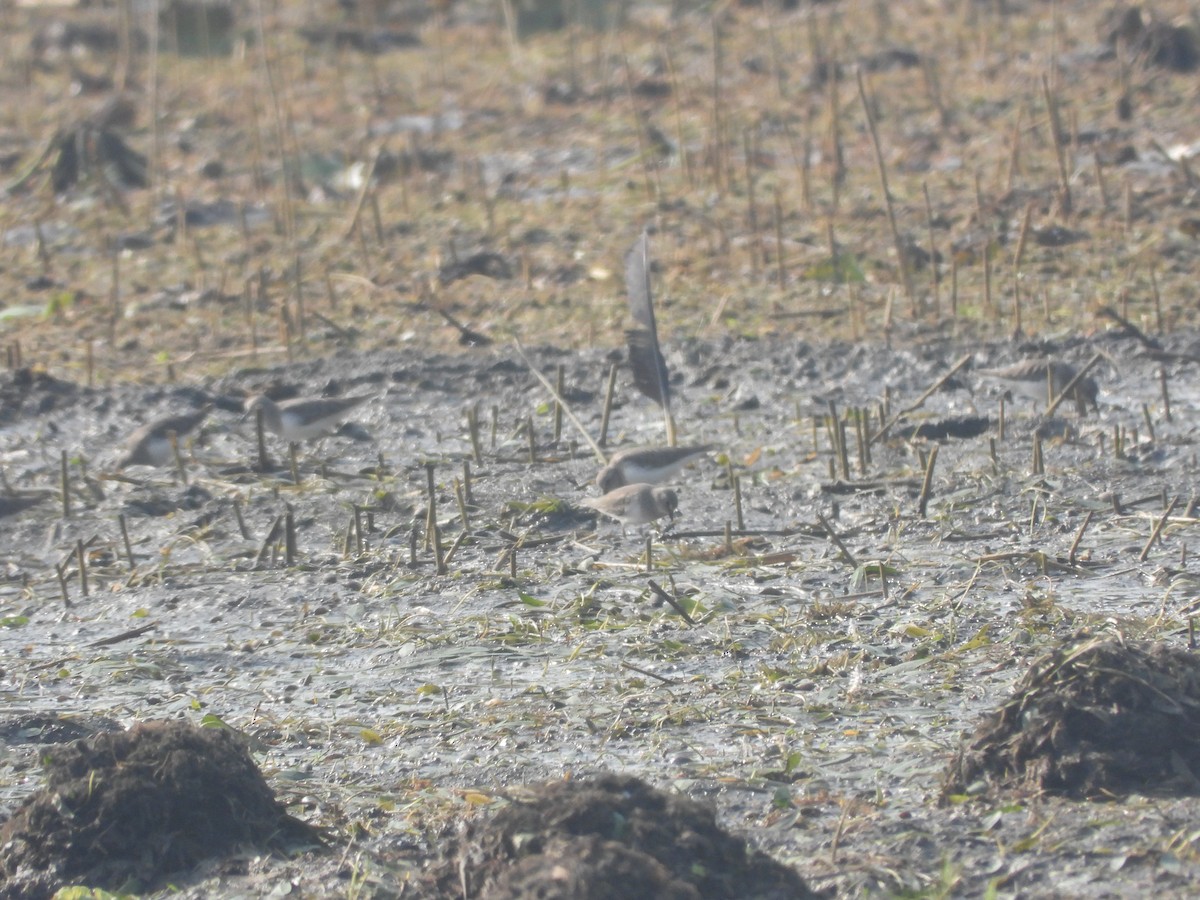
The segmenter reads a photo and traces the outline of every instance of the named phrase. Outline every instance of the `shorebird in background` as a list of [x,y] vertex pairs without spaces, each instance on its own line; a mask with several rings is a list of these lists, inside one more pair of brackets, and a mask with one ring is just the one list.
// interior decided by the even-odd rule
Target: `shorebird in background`
[[702,457],[714,449],[714,445],[705,444],[693,446],[633,448],[620,451],[612,456],[608,464],[597,474],[596,483],[605,494],[627,485],[636,484],[658,484],[673,478],[688,464]]
[[246,400],[245,411],[248,416],[261,408],[263,413],[264,427],[290,443],[294,443],[320,437],[328,433],[343,420],[349,412],[373,397],[369,395],[333,398],[298,398],[282,401],[277,403],[264,395],[259,395]]
[[[999,381],[1015,392],[1049,403],[1048,386],[1056,398],[1076,375],[1078,371],[1068,363],[1041,358],[1023,361],[1001,368],[977,370],[979,375]],[[1095,380],[1089,376],[1085,376],[1076,384],[1071,396],[1080,415],[1086,415],[1088,407],[1098,412],[1098,386]]]
[[212,404],[206,404],[192,413],[164,417],[145,424],[132,433],[127,442],[125,454],[117,464],[117,470],[133,465],[161,466],[172,462],[174,456],[171,444],[171,434],[174,433],[177,444],[203,422],[212,408]]

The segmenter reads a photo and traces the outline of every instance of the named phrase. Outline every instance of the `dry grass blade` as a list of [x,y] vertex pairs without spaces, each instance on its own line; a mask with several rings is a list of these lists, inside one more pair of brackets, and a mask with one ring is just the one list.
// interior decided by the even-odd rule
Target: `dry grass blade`
[[908,414],[921,408],[927,399],[939,390],[948,381],[971,361],[971,354],[967,354],[962,357],[940,378],[923,393],[914,403],[892,415],[870,438],[870,443],[874,443],[881,439],[893,425]]
[[519,356],[538,380],[543,385],[592,449],[601,465],[607,464],[607,458],[597,442],[593,439],[586,429],[556,388],[533,364],[526,355],[519,341],[515,341],[514,346]]

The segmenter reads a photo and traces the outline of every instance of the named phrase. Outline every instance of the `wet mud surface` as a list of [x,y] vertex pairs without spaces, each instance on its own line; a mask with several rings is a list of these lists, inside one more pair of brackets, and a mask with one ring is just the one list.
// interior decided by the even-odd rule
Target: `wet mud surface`
[[[1036,658],[1083,634],[1185,650],[1194,594],[1195,365],[1149,356],[1138,341],[1112,333],[1042,344],[968,345],[938,331],[914,331],[889,347],[775,339],[677,342],[667,347],[682,441],[720,448],[678,478],[679,514],[672,531],[618,527],[580,506],[600,465],[566,419],[555,443],[553,403],[513,350],[499,346],[451,355],[384,352],[242,369],[220,379],[157,387],[87,387],[26,372],[5,372],[0,395],[14,412],[0,434],[8,502],[0,527],[8,551],[0,600],[0,801],[6,818],[40,787],[46,748],[153,719],[222,722],[249,737],[268,784],[290,813],[330,834],[328,853],[238,855],[172,876],[184,896],[269,893],[287,882],[304,895],[408,896],[467,822],[512,814],[524,785],[617,772],[715,808],[718,825],[796,871],[812,889],[1042,893],[1048,884],[1073,897],[1151,890],[1182,897],[1200,874],[1189,835],[1197,800],[1182,785],[1187,759],[1146,799],[1133,779],[1103,783],[1101,802],[1040,795],[1027,784],[943,803],[943,776],[954,753],[1009,696]],[[970,352],[978,369],[1046,353],[1079,366],[1101,350],[1099,415],[1040,418],[1038,401],[1016,398],[1000,412],[1002,390],[967,369],[859,452],[853,410],[900,412]],[[235,411],[243,396],[285,384],[301,395],[374,393],[337,434],[298,448],[295,484],[287,451],[268,435],[272,467],[259,472],[254,425]],[[126,436],[145,420],[211,403],[216,407],[182,453],[186,482],[174,466],[112,470]],[[568,402],[589,433],[598,435],[610,354],[536,349],[529,356],[553,382],[561,365]],[[632,396],[623,374],[609,432],[610,448],[661,441],[657,409]],[[604,834],[578,852],[546,833],[547,853],[607,868]],[[989,426],[933,441],[906,427],[983,418]],[[830,407],[847,425],[846,471],[830,444]],[[426,535],[431,464],[442,558]],[[923,517],[918,506],[932,448],[938,447]],[[1187,355],[1195,334],[1169,336],[1168,351]],[[65,451],[69,514],[59,491]],[[478,457],[466,411],[477,410]]]

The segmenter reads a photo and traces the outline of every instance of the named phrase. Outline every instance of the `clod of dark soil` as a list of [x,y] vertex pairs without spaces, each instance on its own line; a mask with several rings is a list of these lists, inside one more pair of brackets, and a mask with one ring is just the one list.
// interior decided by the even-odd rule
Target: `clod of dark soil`
[[277,801],[247,751],[233,733],[172,722],[148,722],[122,732],[104,733],[48,751],[46,787],[28,799],[0,829],[0,896],[30,900],[48,898],[63,885],[80,884],[112,890],[148,889],[168,875],[246,845],[279,851],[298,843],[321,843],[314,828],[288,815]]
[[961,748],[947,769],[943,797],[974,791],[981,780],[994,788],[1038,791],[1087,798],[1129,793],[1196,794],[1200,787],[1200,657],[1160,643],[1091,639],[1066,645],[1037,661],[1005,704],[982,724],[970,741]]
[[525,897],[603,900],[744,898],[751,900],[818,897],[798,874],[717,827],[713,810],[688,798],[665,793],[634,777],[608,774],[586,782],[552,782],[530,788],[531,797],[514,802],[484,823],[469,826],[453,850],[425,876],[421,896],[494,900]]

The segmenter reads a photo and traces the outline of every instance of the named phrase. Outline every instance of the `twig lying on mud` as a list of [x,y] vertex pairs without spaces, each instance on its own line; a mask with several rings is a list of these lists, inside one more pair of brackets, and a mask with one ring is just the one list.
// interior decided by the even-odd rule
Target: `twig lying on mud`
[[113,636],[96,640],[87,645],[90,648],[97,648],[112,645],[127,640],[138,637],[156,628],[158,623],[156,622],[151,622],[147,624],[121,633]]
[[654,679],[666,684],[675,686],[681,684],[678,680],[669,678],[639,667],[622,660],[621,667],[638,673]]
[[1180,496],[1177,495],[1172,498],[1167,508],[1156,522],[1150,536],[1139,555],[1139,561],[1144,562],[1147,558],[1152,547],[1166,525],[1171,514],[1180,501]]
[[821,513],[817,513],[817,518],[833,543],[834,543],[850,565],[856,569],[860,565],[854,556],[843,543],[833,527],[825,517]]
[[658,584],[653,580],[648,580],[648,585],[655,595],[672,607],[689,625],[695,625],[696,622],[674,597],[667,592]]

